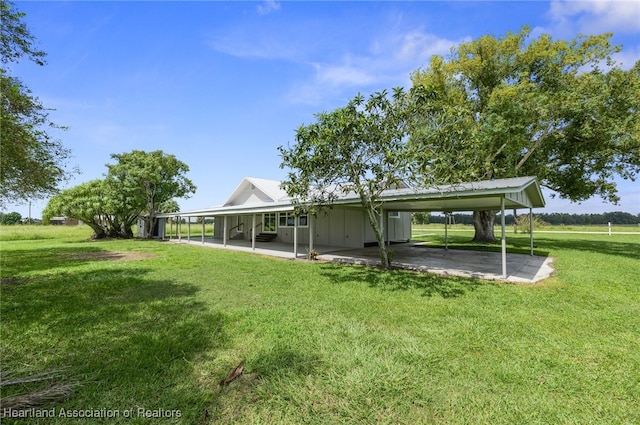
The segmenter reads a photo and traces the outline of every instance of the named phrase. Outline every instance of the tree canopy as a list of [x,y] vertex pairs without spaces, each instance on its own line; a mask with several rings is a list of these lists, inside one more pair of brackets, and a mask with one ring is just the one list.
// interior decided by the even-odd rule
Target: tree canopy
[[25,15],[15,10],[12,3],[2,0],[0,4],[0,49],[2,66],[0,68],[0,128],[2,128],[2,140],[0,144],[0,205],[6,202],[24,201],[29,198],[40,198],[55,192],[59,184],[76,171],[68,171],[67,162],[71,154],[50,131],[57,129],[64,129],[49,120],[48,111],[19,78],[10,75],[6,65],[12,62],[17,62],[25,57],[40,66],[45,65],[44,58],[47,54],[35,47],[35,40],[22,19]]
[[132,227],[139,217],[143,217],[146,224],[147,236],[152,238],[155,221],[154,217],[162,208],[177,209],[177,204],[172,198],[187,197],[196,190],[195,186],[185,175],[189,169],[186,164],[176,159],[174,155],[166,154],[160,150],[151,152],[135,150],[128,153],[110,155],[118,162],[114,164],[107,164],[108,172],[105,179],[96,179],[63,191],[51,198],[43,213],[45,221],[58,215],[81,220],[92,228],[95,238],[111,237],[120,238],[128,238],[133,236]]
[[283,187],[301,209],[317,214],[322,208],[330,206],[338,195],[352,192],[358,195],[378,241],[381,263],[384,268],[389,267],[390,261],[384,241],[379,198],[382,192],[397,185],[404,175],[409,157],[405,151],[407,128],[406,124],[408,95],[402,89],[395,89],[393,95],[389,96],[386,91],[376,93],[367,98],[359,94],[346,105],[333,111],[316,114],[316,123],[299,127],[296,133],[296,143],[292,146],[278,148],[282,156],[281,168],[289,168],[288,178],[283,182]]
[[[422,175],[443,183],[532,175],[537,176],[542,185],[573,201],[581,201],[596,195],[614,203],[619,200],[614,178],[635,179],[640,168],[640,61],[627,71],[613,61],[612,55],[621,49],[610,44],[611,34],[578,37],[572,41],[554,40],[546,33],[532,39],[529,28],[525,27],[519,33],[509,33],[499,38],[487,35],[456,47],[449,57],[433,56],[428,67],[415,71],[412,75],[413,84],[429,95],[419,98],[421,111],[411,133],[411,142],[418,169]],[[493,214],[483,218],[479,211],[475,235],[480,240],[492,240]]]
[[160,212],[163,205],[170,206],[168,202],[175,198],[187,198],[196,191],[196,186],[186,177],[189,167],[173,155],[166,154],[160,150],[149,152],[137,150],[131,152],[111,155],[112,159],[117,160],[117,164],[107,164],[108,172],[106,181],[111,187],[118,188],[119,205],[135,205],[139,215],[143,214],[145,225],[145,233],[148,238],[152,237],[156,222],[155,215]]

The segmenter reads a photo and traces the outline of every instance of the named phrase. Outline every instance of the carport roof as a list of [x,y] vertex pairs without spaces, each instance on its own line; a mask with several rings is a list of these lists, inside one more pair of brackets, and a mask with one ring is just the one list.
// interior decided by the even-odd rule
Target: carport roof
[[[534,208],[545,207],[545,202],[539,184],[535,176],[521,177],[462,183],[426,188],[408,188],[390,189],[383,192],[379,200],[384,204],[384,209],[394,211],[455,211],[500,210],[502,197],[505,199],[505,209]],[[158,217],[216,216],[288,211],[295,209],[289,199],[280,199],[244,205],[221,206],[197,210],[173,213],[159,214]],[[348,207],[360,207],[360,200],[356,193],[350,193],[339,197],[333,204]]]
[[501,198],[505,198],[505,208],[509,209],[528,208],[540,208],[546,205],[539,185],[535,177],[517,177],[439,186],[425,189],[407,188],[385,191],[381,199],[386,210],[409,211],[465,211],[488,210],[501,210]]

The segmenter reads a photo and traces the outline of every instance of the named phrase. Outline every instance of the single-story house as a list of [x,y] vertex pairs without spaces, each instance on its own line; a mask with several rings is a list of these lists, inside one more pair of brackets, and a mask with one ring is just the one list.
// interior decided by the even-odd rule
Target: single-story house
[[[311,251],[315,245],[355,248],[360,248],[376,244],[376,238],[356,193],[341,194],[333,203],[332,208],[314,217],[305,214],[295,215],[295,208],[291,199],[281,187],[281,181],[245,177],[222,205],[199,210],[162,214],[158,214],[158,235],[173,235],[173,225],[177,218],[176,229],[182,219],[190,220],[194,217],[214,218],[215,222],[212,238],[221,240],[225,246],[229,240],[243,239],[251,242],[255,250],[255,242],[277,241],[292,244],[292,250],[297,257],[299,244]],[[414,188],[404,185],[384,191],[381,196],[382,211],[380,218],[386,243],[407,242],[411,237],[411,212],[442,212],[488,210],[502,211],[504,216],[505,209],[528,209],[531,215],[533,208],[544,207],[545,203],[536,177],[518,177],[447,185],[430,188]],[[504,224],[503,222],[503,256],[506,256]]]

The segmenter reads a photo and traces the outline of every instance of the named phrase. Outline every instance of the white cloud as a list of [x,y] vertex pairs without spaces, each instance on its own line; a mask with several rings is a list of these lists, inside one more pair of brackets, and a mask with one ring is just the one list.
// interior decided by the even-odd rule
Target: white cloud
[[359,86],[371,84],[376,81],[376,76],[371,74],[365,69],[356,67],[349,65],[330,65],[326,66],[315,64],[316,72],[316,79],[319,84],[329,84],[335,86],[345,85],[350,86]]
[[594,0],[590,1],[552,1],[549,10],[549,15],[555,26],[559,28],[564,28],[573,32],[580,32],[586,34],[596,34],[606,32],[614,32],[635,33],[640,32],[640,2],[636,1],[606,0]]
[[395,48],[396,52],[393,58],[405,62],[424,62],[433,55],[444,55],[448,53],[453,46],[461,42],[441,38],[435,35],[426,33],[419,31],[412,31],[401,36],[400,40]]
[[285,44],[278,40],[270,37],[261,37],[257,39],[247,39],[235,33],[225,37],[217,37],[209,40],[210,47],[219,52],[242,58],[277,59],[293,59],[296,55],[296,51],[294,46]]
[[257,9],[259,14],[264,15],[278,10],[282,7],[281,6],[277,1],[271,0],[266,0],[266,1],[259,5],[258,5]]
[[297,84],[288,97],[291,102],[308,104],[321,103],[323,99],[332,96],[339,96],[346,99],[355,96],[359,90],[367,93],[399,86],[406,87],[410,86],[410,73],[427,64],[431,55],[444,55],[450,52],[451,47],[465,40],[453,41],[420,30],[388,33],[373,40],[364,52],[346,54],[333,62],[317,62],[311,63],[315,72],[312,79],[302,84]]

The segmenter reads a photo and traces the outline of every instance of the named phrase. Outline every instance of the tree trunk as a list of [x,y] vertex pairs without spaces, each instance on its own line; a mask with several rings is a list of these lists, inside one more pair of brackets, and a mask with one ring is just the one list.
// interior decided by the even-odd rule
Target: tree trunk
[[107,237],[107,234],[104,229],[100,226],[87,223],[88,226],[92,229],[94,233],[91,237],[92,240],[102,239]]
[[496,211],[473,211],[473,221],[475,232],[472,242],[487,243],[495,243],[496,239],[494,233],[494,224],[496,215]]
[[361,201],[366,210],[368,219],[376,237],[378,243],[379,255],[382,268],[389,269],[391,265],[386,245],[383,236],[383,232],[380,227],[379,221],[379,216],[377,212],[373,207],[370,201],[365,197],[361,195]]
[[157,224],[157,218],[149,216],[143,217],[143,221],[145,230],[145,238],[148,239],[153,239],[153,235]]

